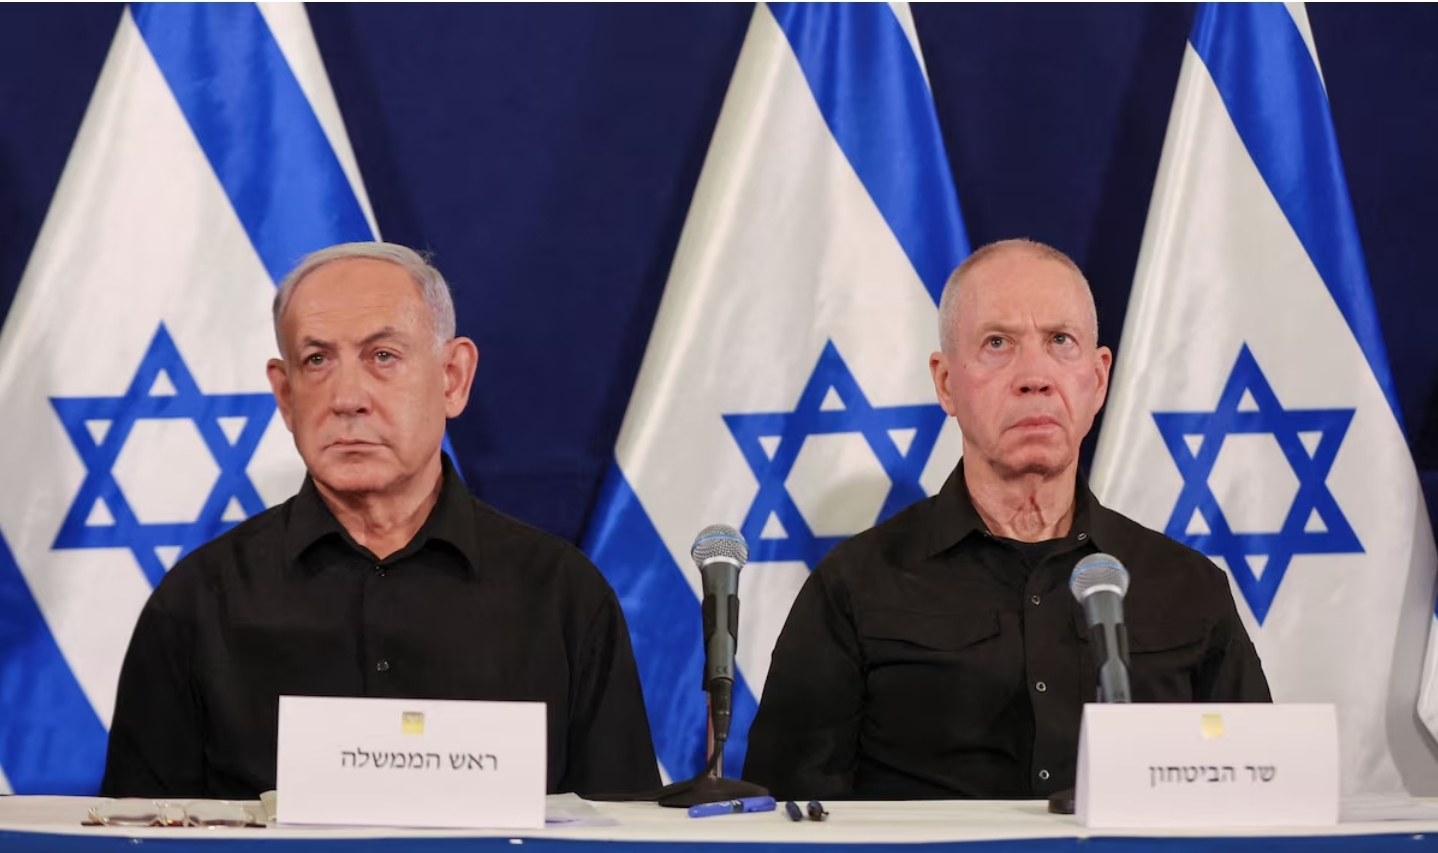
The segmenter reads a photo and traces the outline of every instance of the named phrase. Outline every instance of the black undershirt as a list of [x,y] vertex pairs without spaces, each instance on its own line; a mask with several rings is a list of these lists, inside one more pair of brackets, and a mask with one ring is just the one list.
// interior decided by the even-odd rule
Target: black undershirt
[[1014,550],[1018,555],[1025,569],[1026,576],[1066,542],[1063,538],[1052,539],[1035,542],[1029,542],[1001,537],[992,537],[998,542]]

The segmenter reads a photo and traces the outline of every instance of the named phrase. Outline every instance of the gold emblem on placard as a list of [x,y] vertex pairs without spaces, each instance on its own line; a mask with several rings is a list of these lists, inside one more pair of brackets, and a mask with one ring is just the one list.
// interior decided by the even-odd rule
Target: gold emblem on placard
[[422,735],[424,732],[424,714],[421,712],[402,712],[402,733],[408,735]]
[[1206,713],[1202,714],[1201,727],[1203,737],[1209,739],[1215,739],[1224,737],[1224,727],[1222,716],[1216,713]]

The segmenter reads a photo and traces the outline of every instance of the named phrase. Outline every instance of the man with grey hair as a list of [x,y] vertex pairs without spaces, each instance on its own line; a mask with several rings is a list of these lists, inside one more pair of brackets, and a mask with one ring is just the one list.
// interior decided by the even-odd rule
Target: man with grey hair
[[963,431],[963,458],[940,492],[834,548],[804,583],[779,639],[750,736],[744,775],[783,798],[1012,798],[1048,796],[1073,785],[1082,706],[1097,695],[1096,653],[1081,609],[1066,588],[1078,560],[1100,551],[1117,557],[1132,573],[1126,608],[1133,698],[1138,701],[1268,701],[1269,688],[1222,571],[1201,554],[1100,505],[1078,474],[1079,449],[1105,399],[1112,355],[1098,343],[1096,313],[1088,284],[1073,261],[1054,248],[1024,239],[985,245],[953,273],[940,300],[940,348],[929,360],[938,401]]
[[309,474],[297,496],[243,523],[182,559],[157,587],[141,613],[122,669],[102,791],[113,796],[253,798],[275,785],[279,695],[304,695],[543,701],[547,705],[549,790],[611,795],[651,789],[660,782],[628,631],[616,596],[594,566],[571,545],[500,514],[470,495],[441,446],[447,420],[466,408],[478,354],[471,340],[455,336],[455,315],[448,287],[437,270],[409,248],[385,243],[355,243],[326,248],[303,259],[278,288],[273,315],[280,356],[267,365],[271,389]]

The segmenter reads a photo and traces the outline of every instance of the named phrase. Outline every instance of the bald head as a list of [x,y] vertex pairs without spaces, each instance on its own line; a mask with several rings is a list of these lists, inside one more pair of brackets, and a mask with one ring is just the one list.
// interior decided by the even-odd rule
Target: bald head
[[1091,322],[1092,342],[1097,343],[1098,327],[1096,309],[1089,284],[1077,264],[1060,250],[1043,243],[1023,238],[1017,238],[987,244],[973,252],[951,275],[945,285],[939,304],[939,335],[942,352],[952,353],[954,332],[961,308],[960,294],[967,282],[982,278],[988,285],[989,273],[995,273],[992,284],[1001,285],[1007,274],[1022,274],[1027,262],[1056,264],[1071,274],[1076,285],[1082,289]]

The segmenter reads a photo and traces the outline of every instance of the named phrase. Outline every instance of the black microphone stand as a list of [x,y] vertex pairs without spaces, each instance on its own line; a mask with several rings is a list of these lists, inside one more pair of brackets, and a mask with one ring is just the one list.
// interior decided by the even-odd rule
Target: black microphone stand
[[686,807],[747,797],[768,796],[769,790],[755,784],[722,777],[723,749],[728,737],[732,708],[732,680],[719,678],[709,685],[708,718],[711,740],[705,768],[693,778],[672,783],[654,791],[629,794],[604,794],[586,795],[586,798],[598,801],[653,802],[666,807]]
[[710,750],[705,769],[693,778],[665,786],[656,799],[659,805],[667,807],[686,807],[747,797],[768,796],[768,790],[755,784],[722,776],[724,746],[727,741],[732,713],[732,679],[716,678],[709,686],[708,716],[711,735]]
[[[695,777],[670,784],[656,791],[635,794],[593,797],[613,801],[654,801],[662,806],[684,807],[749,797],[768,796],[767,790],[755,784],[723,777],[723,751],[730,732],[735,665],[734,656],[738,638],[738,617],[737,576],[748,555],[747,545],[739,531],[725,525],[712,525],[701,532],[690,553],[704,578],[704,598],[701,606],[706,663],[702,687],[707,694],[709,745],[705,768]],[[710,567],[717,564],[725,567],[721,576],[711,573]]]
[[[1121,622],[1115,627],[1117,655],[1111,658],[1104,652],[1107,645],[1106,635],[1100,625],[1095,638],[1100,651],[1098,703],[1127,704],[1131,702],[1128,681],[1128,652],[1126,628]],[[1049,813],[1069,815],[1076,813],[1076,787],[1070,787],[1056,792],[1049,797],[1048,808]]]

